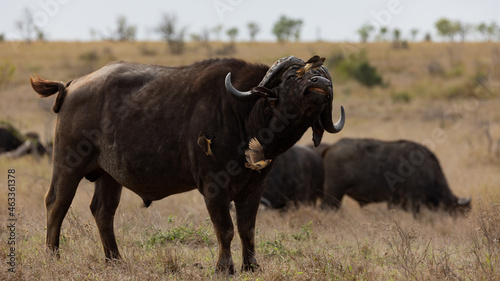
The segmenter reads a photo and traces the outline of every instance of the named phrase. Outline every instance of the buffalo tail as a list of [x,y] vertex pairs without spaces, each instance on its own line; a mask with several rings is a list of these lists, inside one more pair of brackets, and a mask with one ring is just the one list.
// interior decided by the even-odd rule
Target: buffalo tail
[[[66,95],[66,86],[62,82],[56,81],[52,81],[43,79],[36,74],[30,77],[31,84],[34,90],[38,93],[40,97],[48,97],[56,93],[58,93],[52,110],[56,113],[60,111],[63,101]],[[69,81],[68,85],[71,83]]]

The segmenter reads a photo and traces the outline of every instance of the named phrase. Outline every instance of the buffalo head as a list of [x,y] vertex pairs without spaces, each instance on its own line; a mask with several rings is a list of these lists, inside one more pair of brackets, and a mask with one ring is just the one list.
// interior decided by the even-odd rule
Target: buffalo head
[[307,63],[297,57],[289,56],[281,59],[274,63],[268,71],[260,83],[248,91],[244,92],[238,90],[232,85],[231,78],[231,72],[227,74],[225,82],[226,90],[236,99],[242,101],[254,101],[262,98],[267,100],[269,104],[280,112],[287,112],[294,115],[294,120],[299,120],[305,124],[312,124],[313,135],[313,139],[315,146],[319,146],[324,130],[330,133],[336,133],[341,131],[345,122],[345,115],[343,107],[341,107],[341,116],[338,122],[334,124],[332,121],[332,104],[333,100],[332,79],[328,70],[322,63],[325,59],[317,60],[313,63],[315,57],[311,58]]

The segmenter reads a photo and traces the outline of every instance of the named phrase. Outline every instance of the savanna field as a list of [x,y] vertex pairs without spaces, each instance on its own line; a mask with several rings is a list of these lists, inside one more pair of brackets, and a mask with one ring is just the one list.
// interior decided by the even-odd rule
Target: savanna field
[[[500,43],[410,43],[408,48],[396,48],[390,43],[351,44],[318,42],[314,43],[237,43],[231,56],[257,63],[271,64],[278,58],[293,55],[306,60],[315,54],[327,57],[326,64],[332,73],[334,82],[334,120],[338,119],[340,105],[345,106],[347,121],[344,129],[337,135],[324,134],[323,143],[333,143],[343,137],[375,138],[385,140],[406,139],[422,143],[434,152],[439,159],[451,189],[457,197],[472,197],[472,211],[465,217],[454,218],[445,213],[426,211],[417,219],[402,210],[388,210],[386,204],[372,204],[362,209],[352,200],[344,198],[341,210],[336,213],[306,206],[284,212],[269,210],[259,210],[256,227],[256,256],[262,268],[256,272],[238,272],[233,277],[215,273],[217,242],[202,196],[196,191],[175,195],[153,203],[150,208],[143,208],[140,197],[125,189],[115,219],[115,233],[124,262],[106,264],[97,228],[89,208],[94,188],[92,183],[82,180],[61,232],[61,259],[56,261],[45,252],[45,215],[44,196],[50,183],[52,163],[48,157],[0,158],[0,280],[208,280],[212,279],[291,280],[500,280]],[[161,42],[36,42],[31,44],[3,42],[0,46],[0,120],[8,121],[22,132],[37,131],[44,143],[53,139],[56,116],[51,110],[54,99],[39,99],[29,84],[29,76],[35,73],[46,79],[65,81],[91,72],[114,60],[173,66],[188,64],[204,59],[222,56],[223,44],[214,42],[208,44],[188,43],[184,55],[172,56]],[[368,61],[382,78],[382,85],[367,88],[345,73],[350,65],[361,59]],[[9,230],[8,169],[15,169],[15,231]],[[236,233],[231,246],[236,268],[241,266],[241,243]],[[9,242],[13,232],[15,237],[15,273],[9,272],[8,255],[12,253]],[[311,144],[312,134],[309,130],[298,143]]]

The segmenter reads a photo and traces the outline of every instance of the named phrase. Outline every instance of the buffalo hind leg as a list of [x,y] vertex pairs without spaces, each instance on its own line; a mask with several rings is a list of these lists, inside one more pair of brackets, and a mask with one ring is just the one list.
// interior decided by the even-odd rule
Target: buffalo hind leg
[[79,183],[82,177],[75,173],[63,173],[54,166],[54,169],[50,186],[45,198],[47,224],[46,243],[47,248],[59,258],[59,241],[62,223],[75,195]]
[[122,186],[108,174],[101,175],[95,183],[95,191],[91,202],[90,207],[98,228],[105,255],[107,261],[117,260],[121,258],[116,241],[114,230],[114,216],[120,200],[122,190]]
[[331,188],[330,190],[325,189],[325,191],[323,195],[321,207],[323,209],[330,209],[336,211],[340,209],[341,203],[343,198],[345,194],[345,190],[339,190],[335,188]]
[[242,267],[242,271],[254,271],[260,268],[255,257],[255,228],[256,218],[260,202],[260,198],[259,194],[254,194],[252,198],[247,198],[247,200],[235,201],[236,212],[237,218],[237,226],[242,245],[242,256],[243,260]]
[[211,196],[204,196],[206,205],[211,219],[212,221],[217,238],[219,247],[219,254],[217,262],[216,269],[219,272],[226,272],[230,274],[234,274],[234,266],[230,250],[231,242],[234,236],[234,228],[229,209],[229,200],[227,194],[222,194],[224,190],[220,188],[220,192],[215,197],[209,198]]

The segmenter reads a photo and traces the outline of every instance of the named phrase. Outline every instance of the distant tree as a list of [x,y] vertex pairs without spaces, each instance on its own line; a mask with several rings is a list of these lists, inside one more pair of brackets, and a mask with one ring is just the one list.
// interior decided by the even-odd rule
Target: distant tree
[[479,33],[483,38],[483,40],[486,40],[488,37],[488,27],[486,23],[480,23],[476,28]]
[[199,34],[195,33],[190,33],[189,36],[191,41],[196,42],[200,42],[201,40],[201,36]]
[[97,30],[94,28],[90,28],[89,32],[91,37],[92,42],[93,41],[97,40],[98,34]]
[[235,27],[231,28],[226,31],[226,33],[230,39],[231,42],[234,42],[238,34],[238,29]]
[[256,35],[260,32],[260,26],[255,22],[250,22],[247,24],[248,30],[249,28],[250,41],[254,42],[255,40]]
[[458,26],[458,32],[457,32],[460,37],[461,42],[465,42],[467,37],[473,29],[473,25],[470,24],[457,22]]
[[374,27],[372,25],[368,24],[364,24],[364,25],[360,27],[357,31],[357,32],[360,37],[362,43],[363,43],[367,42],[370,36],[370,34],[374,29]]
[[393,30],[393,41],[396,42],[400,42],[401,38],[401,32],[400,30],[396,28],[396,29]]
[[0,42],[6,41],[5,40],[5,36],[2,32],[0,35]]
[[136,26],[130,25],[128,25],[127,21],[125,16],[122,15],[117,17],[117,28],[115,32],[116,34],[116,40],[121,41],[135,41],[136,31],[137,30]]
[[203,28],[200,35],[201,42],[206,43],[208,43],[210,40],[210,32],[208,28]]
[[460,30],[462,25],[459,21],[453,21],[452,23],[451,38],[452,36],[451,41],[454,41],[455,36],[460,34]]
[[35,26],[34,30],[36,34],[36,40],[41,41],[45,41],[46,37],[45,39],[45,33],[37,26]]
[[437,30],[439,35],[443,37],[449,37],[452,31],[452,28],[451,23],[448,19],[442,18],[435,23],[435,26]]
[[17,29],[18,29],[20,35],[24,40],[25,42],[29,43],[33,40],[36,33],[33,13],[29,8],[25,8],[21,17],[15,24]]
[[416,41],[416,38],[419,32],[420,31],[416,28],[414,28],[410,30],[411,35],[412,37],[412,41]]
[[496,22],[491,22],[487,27],[488,41],[490,41],[495,38],[495,37],[499,35],[499,27]]
[[196,33],[194,32],[189,34],[190,40],[190,41],[200,43],[202,46],[207,47],[208,47],[209,37],[210,31],[206,28],[204,28],[200,33]]
[[424,40],[427,42],[431,42],[432,40],[431,34],[428,32],[427,32],[424,37]]
[[167,41],[169,49],[172,54],[181,55],[185,50],[184,36],[186,29],[184,28],[179,28],[177,25],[177,17],[173,14],[163,14],[161,22],[157,28],[157,32],[159,32],[163,38],[163,39]]
[[460,27],[460,23],[458,22],[453,22],[445,18],[442,18],[436,22],[435,26],[438,32],[438,34],[444,38],[448,37],[450,41],[454,41],[454,36],[459,33]]
[[302,20],[295,20],[295,22],[292,29],[292,35],[293,33],[294,40],[298,42],[300,40],[301,30],[301,29],[303,22]]
[[379,33],[379,37],[382,41],[386,41],[386,35],[388,31],[388,28],[386,27],[380,27]]
[[282,15],[276,23],[274,24],[272,32],[276,37],[278,42],[282,42],[290,40],[293,37],[297,42],[300,38],[300,34],[303,21],[299,19],[292,19]]
[[214,27],[213,26],[212,31],[215,35],[217,39],[217,41],[220,41],[221,40],[220,36],[221,30],[222,32],[223,27],[222,25],[218,25]]

